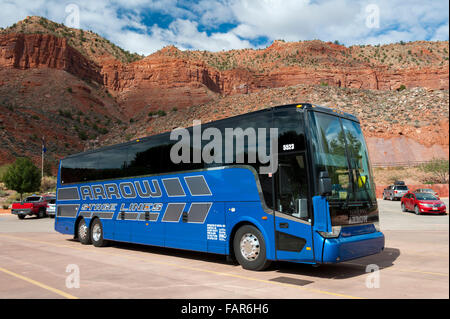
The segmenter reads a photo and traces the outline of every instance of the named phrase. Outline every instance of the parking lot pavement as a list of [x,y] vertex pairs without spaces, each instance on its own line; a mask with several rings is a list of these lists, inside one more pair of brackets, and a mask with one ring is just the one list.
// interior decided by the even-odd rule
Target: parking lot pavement
[[[223,256],[130,244],[116,243],[109,247],[101,248],[81,245],[69,236],[58,234],[53,229],[54,220],[49,218],[39,219],[30,217],[19,221],[16,216],[0,215],[0,298],[228,298],[429,298],[449,298],[449,259],[448,216],[418,216],[401,212],[399,202],[379,201],[381,226],[386,238],[386,249],[380,254],[334,265],[324,265],[317,268],[307,265],[279,262],[267,271],[259,272],[246,271],[239,266],[227,263]],[[371,269],[380,270],[371,274]]]
[[[401,201],[378,200],[380,215],[380,225],[383,231],[388,230],[409,230],[413,231],[418,230],[449,230],[449,220],[448,215],[435,215],[430,214],[420,215],[416,215],[412,212],[401,212]],[[449,198],[443,198],[442,200],[445,204],[447,208],[447,214],[448,214],[449,202]]]

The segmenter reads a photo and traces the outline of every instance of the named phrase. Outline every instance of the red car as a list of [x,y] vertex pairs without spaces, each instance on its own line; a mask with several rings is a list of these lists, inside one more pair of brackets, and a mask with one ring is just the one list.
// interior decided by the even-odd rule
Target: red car
[[50,200],[55,199],[55,196],[51,195],[43,195],[41,196],[37,195],[33,195],[26,198],[24,202],[13,203],[11,213],[17,215],[19,219],[24,219],[28,215],[35,215],[39,218],[45,217],[47,215],[46,213],[47,205]]
[[446,206],[442,201],[432,194],[428,193],[417,193],[409,192],[402,197],[401,202],[402,211],[405,212],[410,211],[414,211],[416,215],[420,215],[421,213],[446,214]]

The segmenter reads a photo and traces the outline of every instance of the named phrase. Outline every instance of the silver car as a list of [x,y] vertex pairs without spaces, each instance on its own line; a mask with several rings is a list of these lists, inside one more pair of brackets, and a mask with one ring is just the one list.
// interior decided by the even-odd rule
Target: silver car
[[393,200],[400,200],[409,190],[407,186],[405,185],[398,185],[394,184],[389,186],[383,191],[383,198],[384,200],[388,199],[392,201]]
[[53,218],[55,217],[56,207],[55,202],[56,204],[56,199],[50,199],[47,204],[47,208],[46,211],[47,215]]

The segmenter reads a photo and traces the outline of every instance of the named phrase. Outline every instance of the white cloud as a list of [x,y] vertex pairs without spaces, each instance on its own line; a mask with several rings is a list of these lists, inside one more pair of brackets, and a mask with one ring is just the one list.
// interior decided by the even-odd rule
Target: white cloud
[[439,27],[435,32],[431,40],[433,41],[442,40],[448,40],[449,38],[449,24],[447,21],[447,24],[445,24]]
[[[442,0],[425,1],[417,0],[406,1],[396,0],[365,0],[361,1],[343,0],[202,0],[115,0],[107,1],[73,0],[80,7],[80,22],[81,28],[94,31],[127,50],[144,54],[149,54],[168,44],[173,44],[182,49],[187,48],[216,51],[252,47],[252,41],[261,37],[267,38],[269,43],[277,38],[292,41],[319,39],[326,41],[338,40],[346,45],[357,44],[371,44],[431,39],[432,40],[448,40],[448,1]],[[6,27],[30,15],[38,15],[46,17],[57,22],[64,22],[66,17],[65,6],[69,3],[62,3],[56,0],[14,0],[0,0],[0,27]],[[370,4],[376,4],[379,9],[379,28],[368,28],[366,24],[367,14],[364,9]],[[157,13],[169,16],[172,20],[166,29],[157,24],[147,25],[144,16],[150,13]],[[222,24],[228,24],[227,30],[219,30]]]
[[150,36],[146,34],[140,34],[135,32],[127,31],[126,32],[122,32],[116,35],[114,39],[114,43],[120,43],[120,46],[131,52],[136,52],[140,54],[146,54],[149,52],[155,52],[165,46],[166,46],[172,43],[163,40],[162,37],[156,36]]
[[[231,5],[238,24],[234,32],[239,35],[246,38],[255,38],[259,36],[265,36],[272,40],[277,39],[283,39],[292,41],[318,39],[329,41],[337,40],[347,44],[362,43],[375,42],[383,43],[399,41],[399,36],[403,34],[408,37],[403,41],[414,40],[424,40],[433,35],[429,33],[437,24],[448,23],[448,1],[419,1],[381,0],[377,1],[369,0],[362,1],[340,0],[320,1],[298,0],[261,0],[256,3],[250,0],[233,0]],[[366,23],[367,15],[365,8],[371,4],[375,4],[379,10],[379,28],[369,28]]]
[[177,19],[169,25],[169,29],[162,29],[156,26],[152,27],[152,34],[166,40],[167,41],[174,44],[181,49],[193,49],[214,51],[246,48],[252,47],[249,41],[239,39],[236,35],[231,32],[225,33],[213,33],[209,35],[205,32],[200,32],[198,29],[198,23],[187,20]]
[[224,1],[210,0],[202,0],[191,5],[191,9],[197,14],[199,18],[199,22],[207,28],[211,29],[223,23],[229,23],[234,22],[235,18],[231,7],[229,3]]

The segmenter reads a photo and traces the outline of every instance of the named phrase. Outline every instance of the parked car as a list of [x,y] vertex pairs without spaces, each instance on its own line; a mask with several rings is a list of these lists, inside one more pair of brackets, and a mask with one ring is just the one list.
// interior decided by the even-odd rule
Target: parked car
[[420,188],[422,189],[417,189],[413,192],[416,193],[428,193],[432,194],[438,198],[439,198],[439,194],[435,191],[433,189],[427,188]]
[[51,218],[55,218],[56,210],[56,199],[54,198],[50,199],[49,199],[47,204],[47,208],[46,212],[49,217]]
[[39,218],[45,217],[48,214],[46,213],[49,200],[55,199],[55,196],[49,195],[33,195],[26,198],[25,201],[13,203],[12,206],[11,213],[17,215],[19,219],[23,219],[29,215],[35,215]]
[[446,205],[438,198],[432,194],[428,193],[418,193],[408,192],[401,200],[401,207],[403,212],[413,211],[416,215],[420,215],[421,213],[446,214]]
[[383,200],[389,199],[390,200],[400,200],[409,190],[407,186],[403,184],[393,184],[384,189],[383,194]]

